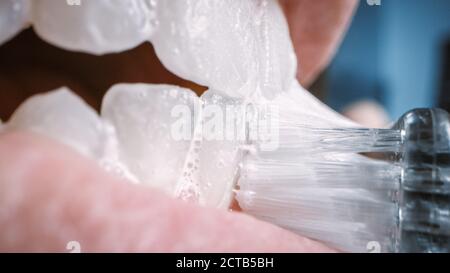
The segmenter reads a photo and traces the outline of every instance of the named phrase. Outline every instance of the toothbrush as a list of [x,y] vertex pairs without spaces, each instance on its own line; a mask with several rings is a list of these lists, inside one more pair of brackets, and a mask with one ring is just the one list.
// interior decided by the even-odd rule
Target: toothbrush
[[[438,109],[415,109],[405,114],[389,129],[373,129],[350,127],[329,127],[327,121],[300,123],[293,113],[280,114],[280,147],[272,152],[259,149],[259,143],[251,143],[257,148],[246,154],[240,167],[239,186],[236,197],[243,211],[301,234],[326,243],[342,251],[355,252],[364,252],[375,246],[382,252],[450,252],[450,117],[446,111]],[[364,153],[378,154],[378,159],[369,158]]]

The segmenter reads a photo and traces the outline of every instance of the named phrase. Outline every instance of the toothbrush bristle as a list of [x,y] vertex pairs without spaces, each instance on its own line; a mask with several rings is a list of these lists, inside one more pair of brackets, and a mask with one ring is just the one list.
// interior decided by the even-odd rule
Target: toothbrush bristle
[[380,251],[389,251],[391,246],[391,236],[397,224],[397,207],[394,201],[398,190],[401,173],[401,168],[394,164],[365,156],[360,153],[381,152],[396,152],[401,141],[401,132],[393,129],[375,129],[361,128],[339,119],[332,113],[327,112],[320,115],[313,109],[299,109],[297,100],[300,96],[294,95],[278,103],[284,107],[279,114],[279,147],[275,150],[256,149],[256,152],[247,154],[242,165],[237,198],[243,210],[261,219],[271,222],[300,234],[326,243],[343,251],[367,252],[374,242],[380,246]]

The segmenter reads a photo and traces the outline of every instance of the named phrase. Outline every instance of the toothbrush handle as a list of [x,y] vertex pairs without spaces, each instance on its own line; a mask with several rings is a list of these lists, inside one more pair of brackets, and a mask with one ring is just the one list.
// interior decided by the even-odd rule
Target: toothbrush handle
[[393,127],[402,131],[402,144],[396,160],[402,166],[403,172],[401,179],[398,202],[398,228],[395,241],[395,249],[399,252],[450,252],[450,116],[446,111],[439,109],[415,109],[403,115]]

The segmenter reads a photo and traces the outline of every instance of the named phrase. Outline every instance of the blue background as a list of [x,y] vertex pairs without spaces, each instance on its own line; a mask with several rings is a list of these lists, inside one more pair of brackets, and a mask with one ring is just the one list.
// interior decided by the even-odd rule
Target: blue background
[[380,6],[370,6],[363,0],[360,4],[349,30],[335,58],[326,73],[327,89],[326,102],[337,110],[342,110],[347,104],[359,99],[368,98],[376,100],[385,106],[391,118],[395,119],[408,110],[417,107],[431,107],[436,105],[438,92],[440,87],[443,47],[450,38],[450,0],[382,0]]

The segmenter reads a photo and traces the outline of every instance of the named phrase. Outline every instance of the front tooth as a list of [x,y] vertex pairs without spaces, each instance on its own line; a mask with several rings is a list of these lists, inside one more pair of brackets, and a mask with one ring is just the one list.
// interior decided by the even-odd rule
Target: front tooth
[[244,109],[240,100],[227,98],[219,95],[214,91],[210,90],[201,96],[203,106],[203,140],[199,154],[200,166],[200,178],[201,192],[203,199],[203,203],[213,207],[228,208],[232,200],[239,163],[242,158],[239,148],[245,137],[245,123],[242,117],[244,116],[242,110]]
[[105,0],[81,1],[81,5],[69,5],[67,0],[34,0],[33,5],[33,21],[36,32],[44,39],[60,47],[70,50],[81,51],[96,54],[102,54],[116,52],[126,50],[132,48],[149,39],[156,23],[154,8],[156,0]]
[[292,81],[295,77],[296,60],[292,45],[289,38],[288,28],[281,10],[276,0],[237,1],[233,0],[181,0],[179,1],[160,1],[157,6],[159,25],[151,39],[158,56],[166,67],[179,76],[235,97],[248,96],[260,89],[265,95],[270,93],[275,94],[289,89]]
[[99,158],[102,152],[100,147],[103,147],[102,130],[102,123],[96,112],[83,101],[66,88],[62,88],[46,94],[33,96],[24,102],[15,112],[9,122],[5,126],[12,129],[23,129],[31,131],[51,137],[74,148],[81,153],[92,158]]
[[[183,175],[185,160],[190,148],[191,140],[190,135],[176,135],[172,130],[172,126],[177,124],[177,119],[180,123],[186,121],[177,116],[178,112],[171,112],[178,109],[187,114],[186,118],[192,121],[194,112],[198,105],[199,100],[196,94],[190,90],[174,86],[165,85],[119,84],[110,89],[104,98],[102,108],[102,116],[115,126],[120,149],[119,154],[120,160],[127,165],[130,171],[143,183],[155,186],[173,195],[177,184]],[[188,127],[186,133],[191,133],[192,122]]]
[[30,0],[2,0],[0,3],[0,44],[2,44],[10,39],[24,28],[27,24],[29,20]]

